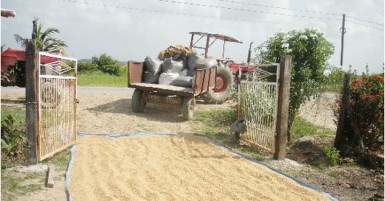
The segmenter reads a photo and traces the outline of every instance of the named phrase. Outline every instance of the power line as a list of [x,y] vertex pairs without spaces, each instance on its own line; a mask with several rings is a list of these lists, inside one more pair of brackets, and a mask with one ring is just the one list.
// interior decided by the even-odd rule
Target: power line
[[346,17],[354,20],[363,22],[377,25],[384,26],[384,24],[379,23],[370,21],[368,20],[356,18],[354,17],[346,16]]
[[360,23],[359,23],[352,21],[347,21],[349,20],[345,21],[351,23],[358,25],[373,29],[380,30],[380,31],[384,31],[384,29],[382,28],[375,27],[367,25]]
[[[293,9],[285,7],[273,6],[261,4],[253,3],[242,2],[238,1],[230,0],[218,0],[218,1],[231,3],[236,4],[240,4],[249,6],[253,6],[278,9],[293,11],[300,12],[316,13],[319,14],[324,14],[337,16],[341,16],[343,14],[341,13],[323,12],[316,11],[312,10],[296,9]],[[377,25],[384,26],[384,24],[371,21],[354,17],[353,17],[346,15],[346,18],[348,18],[359,21]]]
[[311,10],[297,9],[293,9],[284,7],[274,6],[267,5],[254,3],[250,3],[237,1],[229,0],[218,0],[218,1],[231,3],[236,4],[240,4],[250,6],[262,7],[269,8],[279,9],[286,10],[294,11],[299,12],[306,12],[311,13],[324,14],[337,16],[341,16],[343,14],[341,13],[336,13],[326,12],[322,12]]
[[[205,15],[201,15],[185,13],[175,12],[166,11],[149,9],[141,8],[137,8],[122,6],[117,6],[104,4],[98,3],[92,3],[75,0],[62,0],[62,1],[70,3],[84,4],[92,6],[106,7],[122,9],[134,10],[135,11],[147,12],[163,14],[179,15],[193,17],[210,18],[217,19],[219,18],[215,16]],[[225,18],[221,17],[221,19],[224,19],[234,21],[256,21],[254,20],[237,18]]]
[[[75,3],[88,5],[93,6],[106,7],[130,10],[163,14],[179,15],[183,16],[196,17],[206,18],[219,19],[215,16],[205,15],[192,14],[186,13],[165,11],[141,8],[137,8],[124,6],[118,6],[109,4],[97,3],[92,3],[83,1],[75,0],[62,0],[62,1],[71,3]],[[261,11],[245,9],[225,7],[223,6],[219,6],[203,4],[195,3],[182,2],[173,0],[158,0],[162,2],[182,4],[194,6],[200,6],[214,8],[233,10],[238,11],[242,11],[258,13],[273,14],[273,15],[288,16],[307,18],[312,19],[317,18],[331,20],[341,20],[339,19],[331,18],[327,18],[308,16],[300,15],[296,15],[281,13]],[[233,21],[246,21],[253,22],[257,21],[264,22],[260,20],[240,18],[236,18],[220,17],[220,19],[228,20]],[[383,31],[383,29],[359,23],[352,21],[346,21],[348,22],[374,29]],[[219,0],[222,1],[228,1],[226,0]],[[230,2],[236,2],[235,0]],[[237,3],[242,3],[241,1]]]
[[274,15],[298,17],[305,18],[314,19],[318,19],[335,20],[339,21],[340,19],[326,17],[322,17],[308,16],[303,15],[289,14],[274,12],[262,11],[254,10],[239,8],[235,8],[222,6],[218,6],[205,4],[196,3],[184,2],[172,0],[158,0],[161,2],[179,4],[183,4],[192,6],[196,6],[214,8],[223,9],[236,11],[251,12],[261,14],[270,14]]
[[[214,16],[206,15],[202,15],[185,13],[165,11],[148,9],[142,8],[138,8],[123,6],[118,6],[106,4],[98,3],[91,3],[82,1],[74,0],[62,0],[62,1],[71,3],[84,4],[92,6],[107,7],[114,8],[131,10],[145,12],[149,12],[163,14],[181,15],[184,16],[196,17],[207,18],[218,19],[218,17]],[[249,10],[252,12],[271,14],[274,14],[284,16],[288,16],[301,17],[313,19],[317,17],[307,16],[293,15],[289,14],[279,13],[271,13],[263,11],[255,11]],[[253,22],[257,21],[262,22],[264,21],[252,19],[246,18],[248,19],[242,18],[236,18],[220,17],[220,19],[222,19],[234,21],[239,21],[243,22],[246,21]],[[339,20],[340,19],[325,18],[322,19]],[[242,11],[248,11],[245,9],[236,9]],[[206,5],[204,6],[213,7],[218,7],[216,6]],[[182,2],[174,2],[177,3],[184,3]],[[192,5],[194,4],[192,3],[188,3]]]

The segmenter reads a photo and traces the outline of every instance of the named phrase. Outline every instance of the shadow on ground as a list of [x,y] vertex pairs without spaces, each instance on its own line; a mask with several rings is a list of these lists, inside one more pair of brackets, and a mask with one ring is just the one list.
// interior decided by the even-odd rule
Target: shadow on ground
[[147,103],[144,113],[134,113],[131,107],[132,99],[120,99],[108,103],[102,104],[92,108],[87,109],[90,111],[101,113],[114,113],[119,114],[132,115],[138,117],[145,118],[150,121],[169,122],[183,122],[184,120],[182,116],[182,106],[175,105],[163,104]]
[[327,161],[327,158],[323,152],[321,146],[314,144],[307,143],[299,144],[297,143],[290,147],[290,148],[287,154],[287,158],[289,158],[298,162],[299,163],[303,164],[307,164],[316,166]]
[[23,104],[25,103],[25,99],[24,98],[20,98],[16,100],[14,99],[1,99],[1,103],[4,104]]

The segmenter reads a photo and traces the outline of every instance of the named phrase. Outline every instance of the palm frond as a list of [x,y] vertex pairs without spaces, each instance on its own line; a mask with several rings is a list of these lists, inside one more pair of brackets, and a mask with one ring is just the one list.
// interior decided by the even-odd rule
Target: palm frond
[[42,33],[41,34],[40,38],[44,39],[49,37],[51,35],[55,33],[59,33],[59,30],[56,28],[49,28]]
[[20,36],[21,35],[15,34],[14,33],[14,37],[17,43],[19,43],[24,49],[26,47],[27,43],[27,39]]

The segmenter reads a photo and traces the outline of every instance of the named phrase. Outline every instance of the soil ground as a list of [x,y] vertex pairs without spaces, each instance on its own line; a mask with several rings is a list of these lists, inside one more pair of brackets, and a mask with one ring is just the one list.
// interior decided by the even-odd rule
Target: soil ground
[[[183,121],[180,108],[172,106],[157,105],[149,104],[144,113],[138,114],[133,113],[131,109],[131,97],[132,91],[127,89],[111,88],[93,88],[79,87],[78,94],[79,103],[78,106],[78,131],[90,133],[114,133],[123,134],[132,131],[141,131],[156,132],[178,134],[203,134],[204,127],[201,123],[194,121]],[[287,159],[283,161],[278,161],[270,160],[268,156],[263,162],[330,194],[341,200],[367,200],[372,199],[383,200],[383,185],[384,179],[382,170],[373,170],[361,167],[352,162],[348,161],[342,165],[338,165],[331,167],[318,167],[314,165],[322,156],[321,146],[333,143],[333,137],[316,136],[314,143],[308,146],[299,146],[294,142],[289,144],[287,151]],[[335,101],[331,96],[326,96],[316,104],[314,100],[307,103],[300,114],[309,122],[327,127],[334,128],[332,110],[329,106]],[[23,107],[24,89],[12,88],[2,88],[2,106]],[[60,200],[65,197],[64,191],[58,190],[46,189],[21,197],[17,200]],[[228,103],[220,105],[211,105],[197,104],[197,110],[210,110],[214,108],[222,108],[229,107]],[[56,188],[63,189],[60,183]],[[313,105],[318,105],[316,110]],[[61,196],[56,196],[60,192]]]

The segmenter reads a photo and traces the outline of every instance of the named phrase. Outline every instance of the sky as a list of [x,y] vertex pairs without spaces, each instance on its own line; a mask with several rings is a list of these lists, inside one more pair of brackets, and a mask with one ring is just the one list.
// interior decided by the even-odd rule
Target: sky
[[[366,72],[365,65],[369,66],[369,73],[376,73],[383,72],[384,54],[384,0],[271,0],[267,1],[256,0],[144,0],[30,0],[1,0],[1,8],[14,10],[17,16],[13,18],[1,18],[1,44],[14,49],[23,49],[15,40],[14,33],[26,38],[32,37],[32,22],[35,17],[39,18],[44,30],[50,27],[58,28],[61,32],[53,36],[65,41],[67,45],[66,52],[71,57],[79,59],[88,59],[105,53],[120,61],[127,61],[132,60],[143,61],[146,56],[156,57],[160,51],[172,45],[182,45],[189,46],[190,40],[190,32],[194,31],[216,33],[227,35],[242,41],[244,43],[226,43],[225,57],[240,62],[246,62],[250,43],[253,42],[253,48],[257,47],[269,38],[279,32],[287,32],[293,30],[303,30],[308,27],[315,28],[323,32],[326,39],[334,45],[335,50],[328,63],[333,66],[340,66],[342,14],[346,14],[343,63],[344,70],[348,70],[350,64],[358,73]],[[209,51],[209,56],[222,57],[222,43],[216,41]]]

